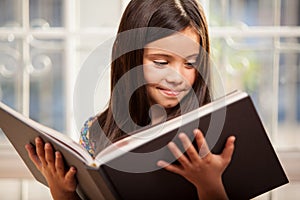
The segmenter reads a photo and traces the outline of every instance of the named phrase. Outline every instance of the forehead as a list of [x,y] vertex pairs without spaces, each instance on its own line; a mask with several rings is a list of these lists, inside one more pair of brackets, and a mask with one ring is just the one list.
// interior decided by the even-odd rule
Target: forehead
[[188,28],[185,29],[179,32],[175,33],[171,35],[157,40],[147,44],[144,48],[151,49],[158,49],[161,51],[165,51],[173,53],[178,55],[182,57],[186,57],[195,54],[199,54],[200,40],[199,36],[194,29],[188,27]]

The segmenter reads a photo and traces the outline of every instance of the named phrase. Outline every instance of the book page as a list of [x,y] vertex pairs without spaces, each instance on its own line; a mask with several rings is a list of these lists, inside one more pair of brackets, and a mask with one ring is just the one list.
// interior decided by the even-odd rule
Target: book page
[[[93,159],[87,151],[78,143],[73,140],[69,137],[57,131],[43,125],[29,118],[24,116],[16,111],[7,106],[1,102],[0,103],[0,109],[4,111],[6,113],[20,122],[36,130],[51,140],[55,140],[56,142],[60,143],[60,146],[64,146],[69,151],[77,157],[88,165],[92,164],[93,163]],[[7,130],[8,128],[9,130],[9,126],[14,126],[12,121],[10,125],[0,123],[0,126],[3,127],[8,126]],[[5,118],[5,116],[2,117]]]

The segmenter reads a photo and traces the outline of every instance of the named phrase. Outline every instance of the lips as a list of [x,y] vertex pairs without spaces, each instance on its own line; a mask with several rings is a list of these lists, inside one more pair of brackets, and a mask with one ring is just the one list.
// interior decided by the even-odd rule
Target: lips
[[174,97],[178,96],[180,93],[180,91],[173,90],[159,87],[156,89],[159,89],[163,94],[167,96]]

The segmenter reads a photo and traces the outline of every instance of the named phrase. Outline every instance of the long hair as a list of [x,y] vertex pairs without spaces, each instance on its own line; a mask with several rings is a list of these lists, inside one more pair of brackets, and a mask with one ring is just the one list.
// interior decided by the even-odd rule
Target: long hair
[[[208,31],[208,27],[202,7],[198,4],[197,0],[132,0],[127,7],[122,16],[118,31],[118,35],[114,43],[112,52],[111,75],[111,94],[108,108],[98,116],[98,122],[106,137],[113,141],[140,127],[150,124],[149,110],[150,106],[146,90],[144,84],[143,69],[139,68],[130,73],[125,79],[122,76],[134,68],[143,64],[143,48],[137,49],[124,53],[124,49],[131,45],[138,44],[146,45],[148,43],[167,36],[171,34],[170,32],[155,34],[149,33],[149,31],[138,31],[125,38],[120,35],[124,32],[136,29],[148,27],[156,27],[176,31],[180,31],[190,26],[198,33],[200,40],[200,54],[197,68],[200,73],[197,73],[196,78],[192,88],[197,97],[198,103],[198,107],[210,102],[209,87],[210,83],[209,62],[208,58],[210,51]],[[168,113],[168,118],[177,116],[183,112],[191,111],[193,103],[189,93],[183,100]],[[113,89],[118,85],[118,91]],[[129,92],[133,89],[135,89],[134,93]],[[130,104],[124,106],[124,102]],[[123,83],[119,84],[121,78]],[[134,87],[142,85],[137,89]]]

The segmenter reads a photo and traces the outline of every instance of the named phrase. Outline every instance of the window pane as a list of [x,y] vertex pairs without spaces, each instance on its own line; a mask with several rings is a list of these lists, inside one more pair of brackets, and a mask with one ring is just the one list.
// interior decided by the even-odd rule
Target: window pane
[[300,80],[299,73],[299,67],[300,53],[282,53],[280,57],[280,71],[279,75],[280,79],[279,86],[279,123],[288,123],[292,125],[299,122],[298,116],[299,116],[297,105],[297,100],[298,100],[300,95],[298,92],[298,88]]
[[273,103],[276,99],[274,96],[275,94],[273,86],[273,44],[273,39],[269,38],[229,38],[225,39],[216,39],[212,40],[213,49],[212,47],[213,60],[218,69],[222,79],[223,78],[225,90],[228,92],[238,89],[248,92],[251,96],[261,116],[268,131],[271,133],[272,129],[272,117],[274,114]]
[[44,28],[51,27],[60,27],[64,26],[63,17],[63,11],[64,1],[62,0],[50,0],[52,1],[46,0],[30,0],[30,26],[40,28],[40,27]]
[[4,40],[0,40],[0,100],[9,106],[21,112],[22,91],[22,76],[23,70],[22,51],[21,53],[22,45],[22,40],[13,38]]
[[58,40],[42,40],[34,39],[31,44],[31,59],[32,65],[30,68],[30,116],[31,118],[57,130],[61,131],[65,131],[65,84],[66,80],[65,76],[64,55],[64,41]]
[[80,27],[114,27],[118,25],[120,19],[121,13],[120,14],[122,7],[121,0],[107,1],[109,0],[87,0],[83,1],[79,1],[78,8],[80,11]]
[[1,0],[0,3],[0,27],[21,27],[22,25],[22,0]]
[[254,26],[269,26],[274,24],[274,11],[275,1],[255,0],[228,0],[224,1],[218,0],[209,0],[210,8],[210,13],[209,17],[211,26],[239,26],[243,25]]
[[299,133],[300,127],[300,81],[300,55],[299,48],[298,52],[293,51],[283,52],[280,55],[279,78],[278,113],[278,135],[279,139],[278,139],[280,146],[285,147],[299,147],[299,141],[300,137]]
[[45,186],[34,180],[22,180],[23,186],[23,188],[27,190],[26,192],[28,193],[27,199],[32,200],[40,200],[41,198],[44,200],[51,200],[53,199],[50,192],[49,188]]
[[[94,98],[94,102],[95,114],[99,112],[105,111],[104,110],[108,104],[110,91],[110,79],[109,68],[110,70],[109,64],[111,63],[106,63],[108,64],[107,66],[103,66],[104,63],[99,61],[95,60],[93,65],[99,67],[98,72],[102,72],[100,73],[102,74],[99,73],[99,78],[96,87],[95,96],[90,98]],[[112,35],[104,34],[95,38],[97,37],[92,37],[88,38],[84,37],[81,38],[81,45],[87,46],[79,52],[81,56],[80,57],[85,59],[89,59],[89,56],[95,52],[101,52],[97,51],[101,45],[106,45],[107,49],[106,53],[110,54],[112,50],[112,45],[116,35]],[[79,66],[82,67],[87,67],[84,63],[85,60],[82,60],[83,66]],[[103,55],[99,55],[99,58],[104,57]],[[111,61],[111,57],[109,56],[108,60]],[[95,41],[99,41],[97,42],[95,44]]]
[[19,180],[9,179],[0,179],[0,192],[1,198],[6,199],[16,200],[20,199],[21,195],[21,184]]
[[281,13],[282,11],[281,18],[281,25],[284,26],[299,26],[300,24],[300,14],[299,16],[300,5],[299,0],[282,0]]

